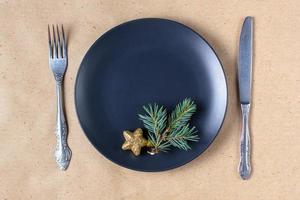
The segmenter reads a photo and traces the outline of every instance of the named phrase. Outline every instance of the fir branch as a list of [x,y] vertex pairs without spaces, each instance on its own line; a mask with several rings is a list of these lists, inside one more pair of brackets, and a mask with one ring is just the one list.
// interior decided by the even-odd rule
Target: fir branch
[[195,127],[190,128],[188,123],[186,125],[178,129],[173,130],[166,138],[166,139],[171,145],[180,149],[187,150],[191,149],[191,148],[188,143],[188,141],[190,141],[197,142],[199,138],[197,134],[197,131]]
[[157,135],[162,132],[165,128],[166,127],[167,115],[166,109],[162,106],[159,108],[160,107],[156,104],[152,105],[150,104],[147,106],[143,106],[143,108],[146,112],[146,115],[141,115],[140,113],[139,117],[143,122],[145,127],[148,131]]
[[168,125],[169,132],[172,132],[173,130],[177,130],[181,128],[186,125],[191,118],[191,117],[196,111],[196,106],[192,100],[188,98],[187,98],[177,105],[175,109],[171,114],[169,118]]
[[199,138],[196,131],[195,127],[190,128],[188,122],[190,121],[191,117],[196,111],[196,106],[192,100],[187,98],[177,105],[171,115],[167,116],[167,110],[162,106],[160,107],[156,104],[145,106],[143,108],[147,114],[139,115],[140,120],[143,122],[144,126],[148,131],[148,139],[153,146],[152,150],[150,152],[154,154],[160,151],[167,152],[170,146],[173,146],[181,149],[188,150],[191,148],[188,143],[190,141],[196,142]]
[[160,107],[156,104],[152,105],[150,104],[147,106],[143,106],[143,108],[146,112],[146,114],[144,115],[139,115],[140,120],[144,123],[144,127],[148,130],[149,140],[157,150],[166,151],[167,145],[162,143],[161,136],[161,134],[166,127],[167,121],[167,113],[166,109],[162,106]]

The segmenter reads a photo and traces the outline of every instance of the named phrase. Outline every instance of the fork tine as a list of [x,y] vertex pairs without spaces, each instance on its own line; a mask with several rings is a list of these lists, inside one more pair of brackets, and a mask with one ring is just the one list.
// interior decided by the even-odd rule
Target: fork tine
[[62,39],[63,53],[63,57],[66,57],[67,59],[67,44],[66,43],[64,30],[63,25],[61,25],[62,33]]
[[51,52],[53,52],[51,39],[50,28],[49,23],[48,25],[48,36],[49,50],[49,57],[52,58],[53,57],[53,53]]
[[53,35],[52,33],[53,37],[53,49],[54,53],[53,51],[54,56],[52,56],[58,58],[58,52],[56,51],[58,51],[57,47],[56,36],[54,35],[56,35],[54,26],[52,23],[52,27]]
[[58,57],[60,57],[58,56],[63,57],[62,49],[61,45],[60,34],[60,32],[57,24],[56,26],[57,34],[57,38],[58,44],[57,42],[58,49],[58,53],[57,51]]

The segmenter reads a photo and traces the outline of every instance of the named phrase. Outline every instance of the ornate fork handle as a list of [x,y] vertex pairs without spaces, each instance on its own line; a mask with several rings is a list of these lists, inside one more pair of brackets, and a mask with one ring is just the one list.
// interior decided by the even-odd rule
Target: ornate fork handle
[[244,179],[244,180],[249,178],[251,173],[250,156],[250,143],[249,124],[249,118],[250,104],[243,104],[241,105],[242,111],[242,120],[243,120],[241,136],[240,151],[240,157],[239,172],[242,179]]
[[56,82],[57,103],[57,117],[56,132],[57,144],[55,154],[56,160],[58,167],[62,170],[66,170],[68,167],[70,162],[71,156],[71,151],[67,143],[67,138],[68,132],[67,125],[63,108],[63,104],[62,83],[62,77],[59,77],[55,76]]

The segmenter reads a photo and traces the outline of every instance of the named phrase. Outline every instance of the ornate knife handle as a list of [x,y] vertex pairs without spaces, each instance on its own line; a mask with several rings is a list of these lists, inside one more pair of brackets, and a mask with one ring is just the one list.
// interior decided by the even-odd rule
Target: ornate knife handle
[[249,118],[250,104],[243,104],[241,105],[242,115],[242,121],[243,119],[241,136],[240,147],[240,158],[239,169],[239,173],[242,179],[244,179],[244,180],[249,178],[251,173],[250,154],[250,143],[249,124]]
[[71,151],[67,143],[67,138],[68,132],[67,125],[63,108],[63,104],[62,85],[62,81],[57,81],[56,85],[57,101],[57,116],[56,133],[57,143],[55,152],[55,156],[58,167],[62,170],[66,170],[68,167],[70,162],[71,156]]

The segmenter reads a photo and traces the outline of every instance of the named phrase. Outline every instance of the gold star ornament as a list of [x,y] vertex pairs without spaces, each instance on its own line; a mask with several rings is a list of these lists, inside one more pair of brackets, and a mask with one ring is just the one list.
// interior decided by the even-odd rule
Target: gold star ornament
[[131,132],[127,130],[123,132],[123,135],[125,139],[125,141],[122,146],[122,149],[125,150],[131,150],[135,156],[136,156],[140,155],[141,151],[141,148],[147,146],[149,147],[152,146],[150,142],[146,139],[143,136],[143,132],[141,128],[137,128],[134,132]]

